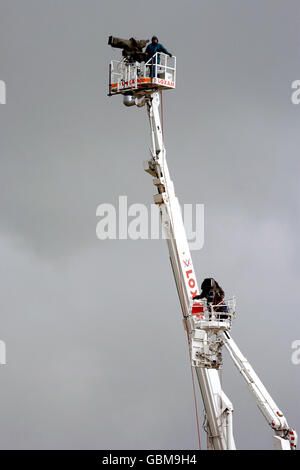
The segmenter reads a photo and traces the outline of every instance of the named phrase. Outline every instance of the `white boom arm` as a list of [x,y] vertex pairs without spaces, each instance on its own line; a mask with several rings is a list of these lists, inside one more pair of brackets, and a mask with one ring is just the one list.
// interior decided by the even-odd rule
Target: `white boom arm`
[[[159,206],[168,246],[170,259],[190,344],[196,333],[189,312],[193,296],[199,293],[197,282],[185,231],[180,207],[174,191],[174,186],[171,180],[166,160],[166,153],[163,141],[159,112],[159,93],[155,92],[147,101],[148,114],[150,122],[152,147],[151,152],[151,160],[146,162],[145,170],[154,177],[153,182],[159,192],[154,196],[154,200]],[[208,448],[218,450],[235,449],[232,428],[232,416],[233,408],[231,403],[222,390],[217,370],[197,367],[196,371],[207,419],[208,429]],[[197,333],[205,337],[206,333],[198,330]]]
[[275,448],[279,450],[295,450],[297,443],[297,434],[294,429],[290,428],[285,417],[276,404],[261,381],[248,361],[243,355],[234,341],[230,336],[228,332],[225,331],[220,333],[223,338],[225,346],[238,370],[245,380],[256,401],[259,408],[268,423],[277,434],[273,437]]
[[[155,92],[150,97],[142,99],[141,106],[146,100],[151,131],[151,160],[146,162],[145,170],[154,177],[153,182],[159,191],[154,197],[155,203],[159,205],[162,222],[166,236],[172,268],[179,297],[190,347],[191,357],[194,344],[206,344],[208,338],[205,330],[195,328],[193,320],[190,314],[190,307],[193,297],[198,294],[198,286],[184,227],[180,208],[170,176],[167,164],[159,113],[160,98],[159,93]],[[195,366],[206,415],[208,436],[208,449],[223,450],[230,450],[235,449],[233,434],[232,419],[233,406],[222,389],[217,369]],[[251,366],[227,332],[220,329],[219,335],[235,364],[247,383],[261,411],[268,423],[276,433],[274,437],[275,448],[285,450],[295,449],[297,441],[296,431],[290,428],[285,418],[269,394]]]

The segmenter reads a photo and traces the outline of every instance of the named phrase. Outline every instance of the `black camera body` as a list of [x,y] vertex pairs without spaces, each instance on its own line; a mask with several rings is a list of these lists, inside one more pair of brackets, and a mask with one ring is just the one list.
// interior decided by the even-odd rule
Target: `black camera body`
[[114,48],[118,48],[122,49],[122,54],[125,59],[129,62],[136,62],[134,61],[141,62],[146,61],[147,56],[143,49],[147,44],[150,40],[139,40],[135,38],[124,39],[119,37],[109,36],[108,41],[108,45],[110,45]]

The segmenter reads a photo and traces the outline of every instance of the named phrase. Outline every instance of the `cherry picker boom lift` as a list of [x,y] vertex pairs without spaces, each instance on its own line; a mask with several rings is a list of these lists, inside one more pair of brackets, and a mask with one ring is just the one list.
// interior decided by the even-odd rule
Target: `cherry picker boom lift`
[[232,321],[235,315],[235,298],[223,301],[222,305],[226,307],[226,315],[220,313],[218,306],[207,304],[206,300],[192,300],[199,292],[197,281],[180,209],[168,168],[159,111],[161,90],[175,89],[176,79],[176,57],[170,57],[162,53],[157,53],[147,62],[130,62],[126,57],[121,60],[112,60],[109,66],[109,96],[123,94],[123,101],[126,106],[146,107],[150,124],[151,145],[150,159],[145,162],[144,170],[151,175],[157,192],[154,196],[154,201],[159,207],[168,247],[170,260],[182,311],[184,327],[187,333],[191,363],[196,373],[205,411],[205,429],[207,433],[207,448],[211,450],[232,450],[236,449],[233,434],[233,405],[222,389],[219,374],[222,363],[222,347],[226,348],[235,365],[245,380],[260,410],[275,434],[273,438],[276,450],[295,450],[297,442],[297,432],[289,426],[286,419],[230,335]]

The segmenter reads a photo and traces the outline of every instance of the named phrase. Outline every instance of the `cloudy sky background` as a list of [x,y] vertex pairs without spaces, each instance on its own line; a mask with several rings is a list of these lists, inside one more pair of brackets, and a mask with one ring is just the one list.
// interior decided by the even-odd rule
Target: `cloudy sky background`
[[[291,342],[299,337],[299,189],[300,107],[291,103],[291,82],[300,78],[299,22],[300,6],[298,0],[216,0],[152,3],[88,0],[1,0],[0,5],[0,78],[7,84],[7,104],[0,107],[0,249],[1,257],[0,338],[7,343],[7,366],[0,366],[0,447],[4,449],[77,449],[198,448],[186,338],[181,323],[181,314],[164,241],[160,240],[123,240],[99,241],[96,237],[96,207],[103,202],[117,205],[119,195],[127,195],[129,204],[138,202],[151,205],[153,189],[150,177],[143,171],[142,162],[148,157],[149,133],[145,109],[125,108],[118,97],[107,98],[108,60],[119,57],[119,52],[107,46],[107,35],[148,38],[155,34],[177,58],[177,90],[164,93],[165,131],[168,161],[178,197],[182,203],[205,203],[205,246],[192,254],[199,281],[212,274],[230,295],[237,294],[238,312],[232,335],[293,427],[300,427],[300,367],[291,363]],[[233,364],[226,358],[221,380],[235,407],[234,425],[237,447],[244,449],[272,448],[272,434]]]

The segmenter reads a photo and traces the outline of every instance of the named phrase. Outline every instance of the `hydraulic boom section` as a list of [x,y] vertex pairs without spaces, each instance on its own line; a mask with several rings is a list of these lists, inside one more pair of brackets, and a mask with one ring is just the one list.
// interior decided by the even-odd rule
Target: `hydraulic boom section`
[[[231,403],[222,390],[218,372],[215,367],[216,363],[214,347],[216,343],[210,340],[210,332],[197,327],[198,318],[202,315],[193,314],[191,310],[192,298],[199,293],[198,285],[186,236],[179,203],[174,190],[174,186],[170,176],[166,160],[166,153],[163,141],[159,112],[159,93],[155,92],[151,97],[146,100],[151,132],[151,158],[144,163],[144,168],[153,178],[153,183],[158,192],[154,196],[154,201],[159,207],[168,246],[170,260],[183,315],[184,325],[187,332],[192,364],[195,368],[206,413],[208,448],[218,450],[235,449],[232,427],[232,416],[233,408]],[[222,352],[218,347],[217,355],[219,360]],[[197,306],[202,304],[196,302]],[[197,360],[192,359],[197,356]]]

